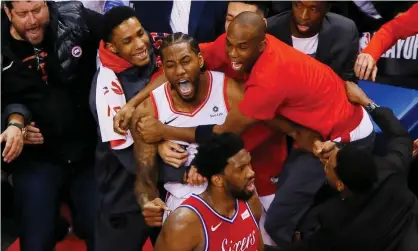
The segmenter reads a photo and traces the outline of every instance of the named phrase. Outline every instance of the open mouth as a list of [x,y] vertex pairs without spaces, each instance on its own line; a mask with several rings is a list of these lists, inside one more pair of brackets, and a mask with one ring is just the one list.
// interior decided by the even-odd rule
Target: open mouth
[[178,81],[179,90],[182,96],[187,96],[191,94],[193,89],[192,83],[190,81],[186,80],[182,80]]
[[231,61],[231,65],[233,69],[233,70],[237,71],[241,70],[241,69],[243,65],[242,63],[232,62]]
[[304,32],[308,31],[310,27],[307,25],[297,25],[299,31]]
[[247,186],[247,190],[250,192],[254,192],[255,190],[255,188],[254,179],[248,183]]
[[35,27],[35,28],[28,29],[27,32],[30,36],[38,36],[40,33],[40,29],[39,27]]
[[144,51],[134,54],[133,56],[139,59],[140,60],[144,60],[148,58],[148,50],[144,50]]

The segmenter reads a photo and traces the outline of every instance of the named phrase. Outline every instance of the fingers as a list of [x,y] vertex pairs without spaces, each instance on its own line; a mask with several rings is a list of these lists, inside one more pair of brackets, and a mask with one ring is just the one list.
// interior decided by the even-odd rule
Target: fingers
[[42,144],[44,143],[44,139],[42,134],[40,133],[27,132],[24,141],[25,144]]
[[378,68],[375,66],[373,67],[372,76],[372,81],[375,82],[376,81],[376,77]]
[[18,157],[21,152],[23,145],[23,141],[20,129],[16,129],[19,130],[15,132],[11,138],[8,134],[8,137],[6,141],[6,145],[2,155],[4,157],[4,161],[8,163],[12,161],[17,157]]
[[162,226],[162,222],[163,218],[162,216],[156,217],[148,217],[144,216],[146,224],[151,227],[160,227]]
[[178,144],[174,142],[168,141],[167,140],[167,145],[172,149],[176,150],[176,152],[181,153],[183,153],[183,156],[187,156],[187,154],[183,148]]
[[121,135],[126,135],[127,133],[127,131],[126,130],[122,128],[121,123],[122,118],[121,117],[118,112],[118,115],[117,113],[113,120],[113,128],[115,132]]
[[360,63],[359,78],[363,80],[366,79],[365,76],[366,71],[368,66],[367,59],[363,56],[362,55]]
[[153,203],[163,209],[167,211],[171,211],[170,210],[166,205],[160,198],[155,198],[157,199],[153,200]]
[[354,69],[356,76],[360,78],[360,72],[362,65],[363,59],[364,61],[363,54],[360,54],[357,58],[356,62],[355,63]]
[[176,167],[174,168],[178,168],[182,166],[187,160],[187,158],[180,159],[169,157],[165,157],[167,158],[163,158],[163,161],[171,166]]
[[313,154],[317,156],[322,152],[322,150],[323,142],[322,142],[318,140],[314,142],[313,150]]
[[369,59],[365,62],[367,62],[367,64],[363,78],[364,79],[366,80],[370,78],[371,74],[374,69],[374,64],[372,60]]
[[193,167],[189,170],[187,183],[188,183],[192,185],[201,185],[207,181],[207,179],[198,173],[196,168]]
[[30,125],[26,126],[26,128],[27,132],[36,133],[40,133],[40,131],[36,126],[35,128],[35,123],[33,122],[31,122]]

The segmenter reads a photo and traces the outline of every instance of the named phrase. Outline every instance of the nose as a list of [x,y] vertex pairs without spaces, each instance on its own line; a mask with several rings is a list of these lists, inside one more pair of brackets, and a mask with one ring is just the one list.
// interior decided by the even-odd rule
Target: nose
[[252,178],[256,175],[255,174],[254,170],[253,170],[251,165],[246,166],[248,167],[247,177],[251,179]]
[[146,49],[145,46],[145,44],[143,40],[139,37],[138,36],[135,40],[135,50],[137,50],[142,51]]
[[231,46],[227,49],[228,51],[228,55],[230,59],[234,59],[238,57],[237,49]]
[[33,13],[31,12],[28,13],[28,18],[29,24],[33,25],[34,24],[36,23],[36,19]]
[[300,18],[304,20],[308,19],[308,10],[307,9],[303,9],[303,12],[302,10],[300,17],[302,17]]
[[185,69],[184,69],[182,64],[177,64],[176,69],[176,75],[178,76],[182,76],[186,73]]

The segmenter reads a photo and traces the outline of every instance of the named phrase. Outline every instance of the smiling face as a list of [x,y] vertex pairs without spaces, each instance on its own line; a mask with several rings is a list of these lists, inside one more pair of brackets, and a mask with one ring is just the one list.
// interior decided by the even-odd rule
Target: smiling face
[[113,29],[112,34],[111,40],[107,44],[108,49],[133,65],[138,66],[143,66],[148,64],[150,60],[148,49],[150,43],[149,38],[147,34],[141,25],[137,18],[133,17],[124,21],[120,25]]
[[320,29],[323,20],[328,10],[328,5],[326,2],[316,1],[292,1],[292,24],[291,28],[293,36],[303,38],[311,37],[318,33]]
[[225,192],[230,195],[234,198],[241,200],[248,200],[252,197],[255,192],[255,183],[254,185],[255,178],[255,174],[251,166],[251,156],[244,148],[236,154],[228,159],[228,164],[225,168],[223,176],[224,178],[224,182]]
[[199,87],[201,69],[203,66],[203,58],[201,53],[195,53],[188,42],[178,42],[180,43],[175,43],[166,47],[161,51],[161,55],[163,63],[163,67],[165,75],[170,84],[174,88],[181,99],[185,101],[194,101]]
[[34,45],[38,45],[43,41],[46,27],[49,23],[49,10],[47,5],[45,1],[14,1],[12,4],[13,8],[11,9],[4,7],[5,11],[11,23],[11,33],[15,39],[20,39],[25,40],[29,42]]
[[227,32],[226,43],[227,53],[230,59],[232,69],[240,74],[246,73],[250,72],[252,67],[264,49],[265,45],[265,40],[260,39],[257,35],[257,31],[254,29],[245,25],[243,25],[232,23],[229,27]]

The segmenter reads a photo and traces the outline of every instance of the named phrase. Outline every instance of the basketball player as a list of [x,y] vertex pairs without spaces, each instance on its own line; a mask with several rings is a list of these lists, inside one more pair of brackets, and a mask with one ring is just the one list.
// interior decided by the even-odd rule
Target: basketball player
[[[150,117],[143,118],[138,125],[141,136],[146,142],[154,142],[163,139],[170,140],[174,139],[198,143],[205,142],[214,133],[233,132],[239,134],[257,121],[269,120],[277,115],[282,115],[302,126],[319,132],[325,140],[333,140],[344,143],[352,142],[360,148],[371,151],[374,139],[373,126],[367,112],[361,107],[350,103],[347,98],[343,81],[327,66],[285,44],[272,36],[265,34],[265,23],[259,15],[251,12],[243,12],[232,21],[226,34],[219,37],[210,48],[204,49],[210,69],[215,66],[232,68],[236,73],[246,77],[244,98],[237,109],[231,109],[223,125],[198,126],[197,128],[178,128],[163,124]],[[268,211],[265,226],[272,239],[280,246],[286,245],[292,242],[295,233],[301,225],[299,223],[314,202],[315,195],[325,181],[322,163],[313,155],[300,149],[291,152],[283,168],[275,197]],[[313,141],[294,135],[300,147],[313,151]],[[278,128],[285,132],[287,128]],[[215,67],[214,70],[221,70]],[[371,103],[371,107],[376,105]]]
[[205,251],[234,250],[259,251],[264,250],[263,242],[257,225],[261,215],[261,205],[255,193],[254,174],[250,163],[251,159],[250,155],[244,148],[244,144],[240,137],[230,133],[216,135],[206,143],[199,146],[199,150],[196,156],[195,162],[198,172],[209,180],[208,188],[200,195],[193,195],[171,214],[163,226],[155,247],[155,251],[182,251],[201,250]]
[[[204,62],[198,45],[192,37],[182,33],[174,33],[163,40],[160,48],[164,71],[167,81],[159,87],[151,92],[150,97],[137,107],[132,121],[136,121],[142,116],[154,116],[163,123],[181,127],[189,127],[204,124],[223,124],[230,107],[235,107],[242,98],[243,92],[242,87],[232,79],[225,77],[223,73],[203,70]],[[137,134],[136,130],[132,130],[135,142],[135,153],[138,165],[136,190],[139,195],[139,203],[144,209],[144,217],[157,201],[161,204],[159,200],[153,201],[158,195],[156,187],[157,180],[157,169],[155,165],[155,160],[157,153],[155,145],[145,144]],[[170,211],[175,209],[187,198],[193,193],[199,194],[206,190],[206,184],[193,186],[183,182],[185,174],[188,170],[196,152],[196,144],[176,141],[188,152],[188,160],[185,165],[177,169],[167,165],[161,166],[159,175],[163,180],[165,188],[168,192],[166,203],[169,210],[165,210],[164,220]],[[157,223],[148,221],[146,216],[147,223],[153,227]]]

